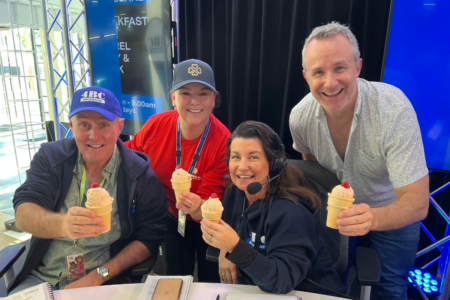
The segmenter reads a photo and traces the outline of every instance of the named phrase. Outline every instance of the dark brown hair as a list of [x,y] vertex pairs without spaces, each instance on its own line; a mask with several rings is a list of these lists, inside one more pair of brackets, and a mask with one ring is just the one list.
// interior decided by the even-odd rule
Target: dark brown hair
[[[297,168],[288,164],[282,171],[279,180],[274,180],[268,183],[266,200],[271,193],[274,197],[288,199],[297,203],[297,200],[291,195],[294,194],[307,200],[314,208],[321,208],[321,203],[320,198],[310,189],[309,189],[301,171]],[[273,161],[286,155],[285,151],[280,146],[274,134],[260,122],[252,121],[247,121],[242,123],[237,127],[229,138],[227,142],[228,153],[227,160],[229,159],[230,147],[233,140],[237,138],[252,139],[257,139],[261,142],[265,157],[268,161],[270,166]],[[232,185],[231,179],[228,184]]]
[[216,90],[215,95],[216,93],[215,104],[214,108],[219,108],[222,102],[222,97],[219,91],[217,91]]

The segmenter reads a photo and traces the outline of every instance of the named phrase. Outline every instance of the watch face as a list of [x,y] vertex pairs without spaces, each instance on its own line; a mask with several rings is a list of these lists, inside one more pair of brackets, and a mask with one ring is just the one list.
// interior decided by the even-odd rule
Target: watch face
[[105,282],[109,279],[109,275],[108,270],[106,267],[102,266],[103,267],[97,268],[97,273],[101,276],[102,276]]
[[97,270],[98,274],[102,275],[107,272],[108,272],[108,269],[105,267],[99,267],[101,268],[97,268]]

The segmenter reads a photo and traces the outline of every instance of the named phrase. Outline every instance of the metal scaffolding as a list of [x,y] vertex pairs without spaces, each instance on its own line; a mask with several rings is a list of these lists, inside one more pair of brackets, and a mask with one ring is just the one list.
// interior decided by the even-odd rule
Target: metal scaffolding
[[71,129],[61,123],[68,121],[67,116],[69,113],[72,96],[77,89],[92,85],[92,79],[90,75],[89,50],[89,42],[87,32],[85,6],[83,1],[60,0],[58,5],[55,1],[47,0],[43,0],[42,10],[45,16],[44,28],[47,47],[48,61],[50,70],[50,78],[53,108],[51,114],[51,118],[54,123],[55,136],[55,140],[71,136]]

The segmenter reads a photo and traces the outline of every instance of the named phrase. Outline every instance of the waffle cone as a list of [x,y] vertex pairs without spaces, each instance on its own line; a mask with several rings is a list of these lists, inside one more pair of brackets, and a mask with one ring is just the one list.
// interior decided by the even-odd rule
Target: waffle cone
[[344,210],[350,208],[355,199],[354,198],[350,199],[338,197],[328,194],[328,205],[327,220],[326,225],[331,228],[338,229],[337,221],[339,213]]
[[218,212],[210,212],[204,211],[202,208],[202,216],[203,218],[213,222],[215,223],[219,223],[219,221],[221,218],[223,210]]
[[104,233],[109,232],[111,228],[111,219],[112,205],[112,201],[110,204],[103,206],[95,206],[93,207],[86,204],[86,208],[96,212],[97,216],[98,217],[102,217],[103,219],[103,223],[96,225],[102,225],[106,226],[106,230],[102,232]]
[[190,192],[191,184],[191,180],[181,181],[173,181],[171,180],[174,191],[176,197],[176,201],[179,203],[184,203],[178,197],[184,193],[188,193]]

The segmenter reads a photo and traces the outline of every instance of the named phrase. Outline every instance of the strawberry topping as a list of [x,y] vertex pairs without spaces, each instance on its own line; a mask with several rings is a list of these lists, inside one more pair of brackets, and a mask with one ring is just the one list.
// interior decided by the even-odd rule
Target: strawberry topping
[[97,183],[93,183],[91,187],[92,188],[99,188],[102,186]]
[[218,198],[217,194],[216,193],[212,193],[211,196],[211,198]]
[[176,170],[181,169],[182,169],[181,165],[177,165],[176,168]]
[[342,182],[341,186],[347,189],[351,188],[350,187],[350,184],[348,182],[344,181],[345,182]]

